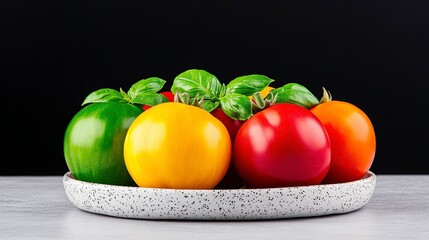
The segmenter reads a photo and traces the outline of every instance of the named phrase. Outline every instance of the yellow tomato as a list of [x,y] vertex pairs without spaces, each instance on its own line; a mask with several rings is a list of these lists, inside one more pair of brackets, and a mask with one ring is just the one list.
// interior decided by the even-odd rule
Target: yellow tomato
[[274,89],[274,87],[268,86],[266,87],[260,92],[262,97],[265,98],[270,92],[270,91]]
[[182,189],[212,189],[219,183],[226,173],[231,160],[231,141],[227,129],[219,120],[203,109],[197,107],[175,102],[167,102],[152,107],[141,114],[133,121],[126,135],[124,146],[124,158],[126,166],[131,176],[139,187]]

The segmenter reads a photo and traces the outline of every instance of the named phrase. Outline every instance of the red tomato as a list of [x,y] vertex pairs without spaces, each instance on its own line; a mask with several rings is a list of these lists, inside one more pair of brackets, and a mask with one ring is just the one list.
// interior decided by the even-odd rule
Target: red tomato
[[[224,112],[221,108],[217,108],[210,112],[214,116],[222,122],[226,127],[229,133],[232,144],[233,143],[238,130],[244,122],[240,120],[235,120],[231,118],[227,115]],[[244,184],[242,180],[238,174],[232,160],[226,174],[220,183],[215,188],[222,189],[220,188],[226,189],[239,188],[243,186]]]
[[248,187],[260,188],[261,187],[281,187],[296,186],[320,184],[325,177],[329,169],[331,148],[330,145],[330,140],[326,131],[320,120],[313,114],[309,110],[297,105],[288,103],[279,103],[257,113],[247,120],[238,131],[233,146],[233,158],[235,166],[239,174]]
[[330,169],[324,181],[326,183],[334,183],[358,180],[365,176],[372,164],[375,155],[376,145],[375,132],[372,124],[369,118],[361,109],[350,103],[342,101],[328,101],[319,104],[310,109],[323,123],[330,137],[332,147],[331,154],[331,164]]
[[221,121],[226,127],[227,128],[230,135],[232,141],[233,141],[235,137],[238,130],[244,122],[244,121],[239,120],[235,120],[231,118],[227,115],[224,112],[221,108],[217,108],[212,111],[211,110],[211,114]]
[[[174,94],[170,91],[166,91],[162,92],[159,92],[162,94],[167,98],[169,102],[174,102]],[[142,110],[146,110],[150,108],[152,106],[148,105],[144,105],[142,108],[144,109]]]

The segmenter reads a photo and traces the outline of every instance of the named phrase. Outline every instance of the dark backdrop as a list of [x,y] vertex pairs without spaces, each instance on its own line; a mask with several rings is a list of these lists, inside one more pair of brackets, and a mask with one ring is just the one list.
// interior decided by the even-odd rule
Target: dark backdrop
[[65,128],[88,93],[100,88],[128,89],[132,83],[147,77],[157,76],[171,82],[177,74],[191,68],[199,68],[211,72],[222,81],[228,81],[238,76],[252,73],[265,74],[276,80],[275,87],[290,82],[300,82],[320,97],[322,87],[328,88],[336,99],[348,101],[363,109],[372,120],[377,134],[377,151],[372,170],[377,173],[429,173],[427,162],[428,136],[427,95],[429,40],[429,1],[383,1],[379,0],[367,1],[233,1],[56,1],[4,0],[0,2],[1,46],[1,133],[2,137],[0,175],[43,174],[62,175],[67,171],[62,147]]

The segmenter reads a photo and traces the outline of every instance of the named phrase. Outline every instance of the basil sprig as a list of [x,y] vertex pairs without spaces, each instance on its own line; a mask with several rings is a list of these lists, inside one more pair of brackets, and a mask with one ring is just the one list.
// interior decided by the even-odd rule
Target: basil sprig
[[274,101],[277,103],[291,103],[302,106],[308,109],[320,103],[319,101],[307,88],[300,84],[296,83],[288,83],[283,86],[272,90],[271,89],[271,94],[267,95],[266,99],[271,102],[275,96],[276,100]]
[[191,99],[199,98],[203,98],[204,101],[201,107],[209,112],[220,106],[224,112],[233,119],[240,120],[247,120],[252,114],[252,106],[250,96],[257,92],[261,91],[275,80],[263,75],[254,74],[237,77],[231,81],[226,85],[220,82],[216,76],[204,70],[198,69],[190,69],[180,74],[174,79],[171,90],[174,94],[188,93]]
[[104,88],[91,92],[85,99],[82,104],[82,106],[86,104],[94,103],[111,102],[121,102],[128,103],[136,105],[148,105],[153,106],[163,102],[167,102],[168,100],[165,96],[157,92],[162,89],[166,81],[160,78],[156,77],[152,77],[140,80],[132,85],[127,92],[123,91],[121,87],[119,91],[109,88]]

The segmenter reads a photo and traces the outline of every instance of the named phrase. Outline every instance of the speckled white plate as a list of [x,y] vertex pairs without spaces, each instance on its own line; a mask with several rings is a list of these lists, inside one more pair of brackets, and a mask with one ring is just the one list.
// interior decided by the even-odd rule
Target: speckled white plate
[[149,219],[200,220],[252,220],[309,217],[347,213],[360,209],[369,201],[373,194],[376,183],[376,175],[370,171],[365,177],[358,181],[336,184],[317,185],[298,187],[251,189],[203,190],[183,190],[146,188],[108,185],[85,182],[74,179],[68,171],[63,177],[64,189],[70,201],[78,208],[85,211],[104,215],[127,218]]

